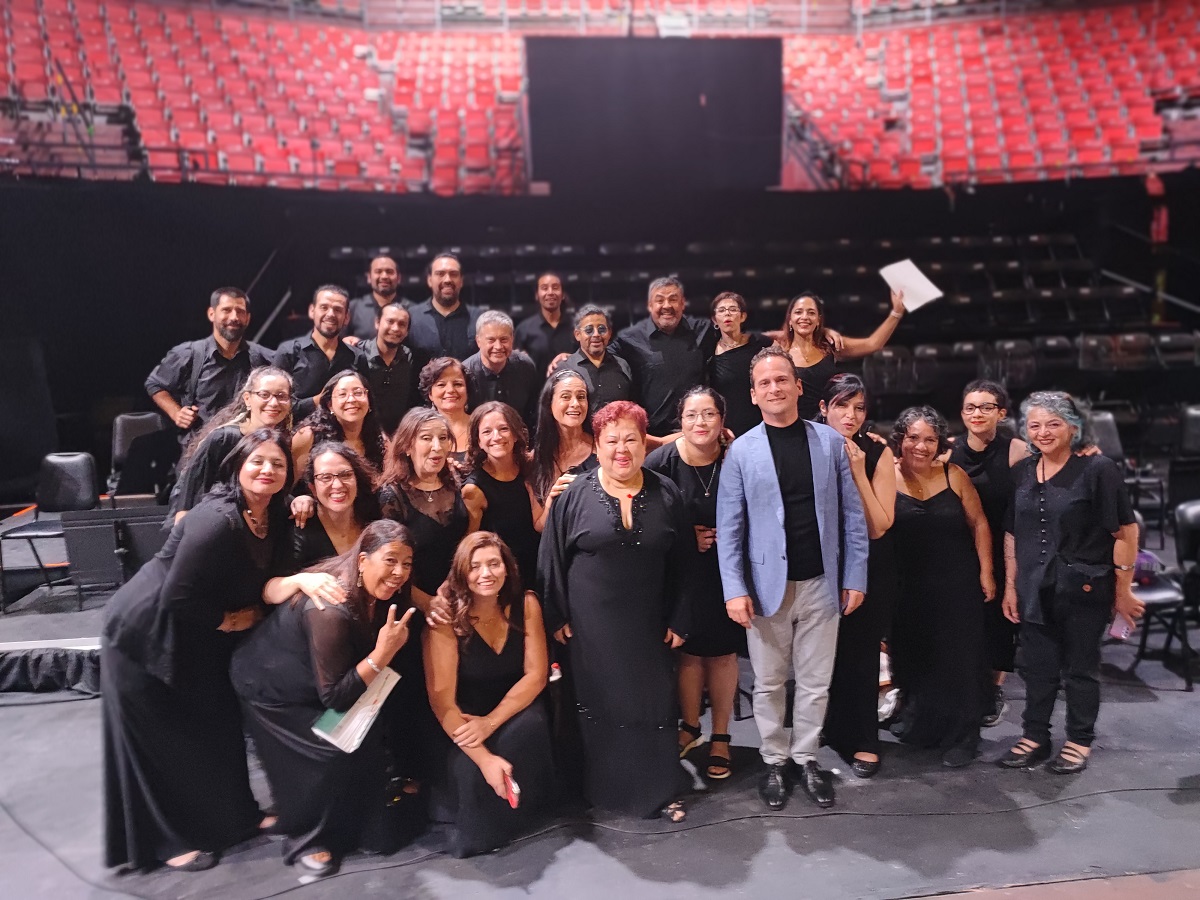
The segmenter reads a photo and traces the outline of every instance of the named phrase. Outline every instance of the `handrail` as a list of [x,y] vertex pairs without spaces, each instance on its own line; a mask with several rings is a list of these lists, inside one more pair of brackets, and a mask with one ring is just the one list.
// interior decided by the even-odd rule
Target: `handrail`
[[1125,286],[1134,288],[1144,293],[1150,293],[1189,311],[1195,313],[1200,313],[1200,306],[1168,293],[1164,292],[1159,292],[1154,288],[1106,269],[1101,269],[1100,274]]

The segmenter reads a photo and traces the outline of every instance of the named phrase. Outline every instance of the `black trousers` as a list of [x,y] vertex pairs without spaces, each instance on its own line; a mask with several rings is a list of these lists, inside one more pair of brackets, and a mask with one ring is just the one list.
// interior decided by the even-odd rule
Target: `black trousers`
[[1026,686],[1026,701],[1023,716],[1023,736],[1040,744],[1050,741],[1050,722],[1060,682],[1065,681],[1067,706],[1066,727],[1067,740],[1089,748],[1095,737],[1094,729],[1100,702],[1099,671],[1101,638],[1110,620],[1112,605],[1111,593],[1104,591],[1071,595],[1044,588],[1040,596],[1043,624],[1021,622],[1020,633],[1022,664],[1020,671]]

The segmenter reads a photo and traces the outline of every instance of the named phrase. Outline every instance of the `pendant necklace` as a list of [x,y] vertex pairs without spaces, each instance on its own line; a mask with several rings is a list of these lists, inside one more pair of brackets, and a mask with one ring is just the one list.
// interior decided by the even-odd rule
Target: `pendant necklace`
[[715,460],[712,464],[712,471],[706,485],[697,467],[689,464],[695,473],[697,478],[700,482],[704,489],[704,496],[707,498],[711,496],[711,487],[715,479],[717,471],[717,465]]

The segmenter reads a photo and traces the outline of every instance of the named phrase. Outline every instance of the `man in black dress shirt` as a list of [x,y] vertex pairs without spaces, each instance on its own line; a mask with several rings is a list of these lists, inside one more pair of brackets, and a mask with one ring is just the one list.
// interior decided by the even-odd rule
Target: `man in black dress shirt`
[[513,349],[513,324],[510,316],[490,309],[479,316],[476,332],[476,339],[479,351],[464,362],[463,367],[470,383],[471,408],[475,408],[487,401],[501,401],[513,407],[531,427],[535,420],[537,395],[541,381],[533,362],[527,354]]
[[589,413],[593,414],[609,402],[633,399],[633,379],[629,364],[606,350],[613,336],[610,318],[600,307],[590,304],[581,308],[576,315],[574,333],[579,349],[562,361],[561,366],[572,369],[580,374],[588,388]]
[[344,335],[346,342],[353,345],[376,337],[376,324],[381,310],[389,304],[401,301],[398,293],[399,271],[396,262],[388,256],[380,256],[371,260],[367,276],[369,290],[367,294],[353,299],[349,302],[348,321]]
[[346,322],[349,297],[345,289],[335,285],[323,285],[315,291],[308,313],[314,327],[310,333],[282,342],[276,351],[275,364],[290,374],[293,380],[294,418],[298,422],[313,411],[313,400],[333,374],[345,369],[354,369],[366,376],[367,368],[362,352],[342,341],[340,335]]
[[377,312],[377,337],[360,343],[359,348],[365,357],[374,408],[381,427],[388,436],[394,432],[405,412],[421,402],[417,390],[418,372],[411,349],[403,344],[408,333],[410,316],[408,311],[400,302],[387,304]]
[[653,280],[647,292],[649,317],[622,330],[609,348],[610,352],[625,359],[631,368],[637,393],[648,414],[650,435],[661,437],[678,430],[677,404],[689,388],[705,382],[705,363],[715,350],[717,335],[710,319],[684,315],[686,301],[682,283],[674,276]]
[[539,376],[544,379],[551,362],[560,354],[573,352],[577,347],[570,317],[564,314],[563,306],[565,298],[561,279],[556,273],[547,272],[539,275],[536,285],[536,295],[539,311],[521,321],[515,328],[515,346],[529,355],[537,367]]
[[207,316],[212,326],[212,333],[204,339],[182,343],[172,348],[146,379],[145,387],[152,400],[180,430],[181,441],[198,432],[203,423],[235,397],[252,369],[273,363],[270,350],[243,339],[250,320],[250,302],[246,293],[237,288],[225,287],[212,292]]
[[412,307],[408,346],[420,356],[431,359],[447,355],[462,361],[474,351],[476,323],[481,310],[463,304],[460,299],[463,280],[461,263],[455,255],[449,252],[440,254],[432,260],[426,275],[432,298]]

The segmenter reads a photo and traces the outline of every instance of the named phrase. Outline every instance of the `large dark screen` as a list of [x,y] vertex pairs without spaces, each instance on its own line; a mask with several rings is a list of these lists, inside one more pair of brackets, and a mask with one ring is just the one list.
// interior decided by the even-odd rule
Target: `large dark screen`
[[783,113],[781,40],[773,38],[711,39],[526,38],[531,150],[534,180],[549,182],[554,193],[599,192],[632,188],[690,190],[761,189],[779,184]]

